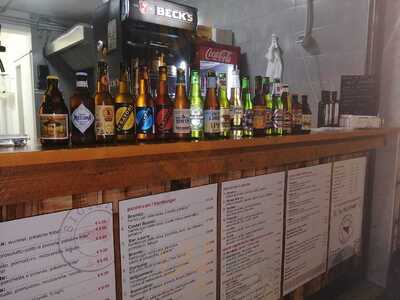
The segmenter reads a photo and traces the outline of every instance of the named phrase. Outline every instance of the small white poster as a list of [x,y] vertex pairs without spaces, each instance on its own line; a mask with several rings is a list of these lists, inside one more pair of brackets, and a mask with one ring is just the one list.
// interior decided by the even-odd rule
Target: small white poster
[[0,299],[11,300],[36,300],[40,299],[63,300],[68,299],[107,300],[116,299],[114,261],[113,224],[112,204],[102,205],[22,219],[8,222],[0,223]]
[[218,189],[216,184],[201,187],[129,200],[120,202],[120,228],[123,299],[133,299],[206,300],[216,300],[217,238],[217,197]]
[[286,217],[285,247],[284,260],[284,271],[283,294],[286,295],[318,276],[322,274],[326,271],[327,258],[330,198],[332,164],[325,164],[316,166],[292,170],[288,172],[287,194]]
[[330,236],[329,243],[329,255],[328,266],[331,268],[351,257],[360,251],[361,245],[364,198],[365,182],[367,161],[366,157],[362,157],[354,159],[336,162],[334,163],[333,174],[331,214]]
[[221,236],[221,300],[255,299],[275,300],[280,298],[281,288],[282,256],[284,196],[285,173],[266,175],[222,183],[221,203],[222,207],[221,224],[222,229]]

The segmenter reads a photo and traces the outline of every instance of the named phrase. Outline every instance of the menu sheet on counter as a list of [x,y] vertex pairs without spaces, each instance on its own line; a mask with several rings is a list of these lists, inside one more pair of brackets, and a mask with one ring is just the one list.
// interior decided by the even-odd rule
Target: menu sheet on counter
[[217,197],[218,189],[216,184],[202,187],[167,193],[124,201],[120,202],[120,231],[123,299],[147,299],[216,300],[217,238]]
[[334,164],[333,175],[331,212],[328,267],[331,268],[356,254],[360,249],[361,245],[363,216],[364,196],[365,182],[367,161],[366,157],[362,157],[354,159],[336,162]]
[[283,294],[286,295],[314,278],[322,274],[326,271],[328,240],[331,179],[332,164],[324,164],[316,166],[292,170],[288,172],[286,212],[285,249],[284,258],[284,271]]
[[91,207],[27,218],[8,222],[0,223],[0,299],[9,300],[38,300],[46,299],[57,300],[74,299],[97,300],[107,300],[116,299],[115,282],[112,204],[106,204]]
[[221,223],[222,230],[221,237],[221,300],[256,299],[275,300],[280,298],[281,286],[283,227],[285,172],[254,177],[222,183],[222,189],[221,204],[222,208]]

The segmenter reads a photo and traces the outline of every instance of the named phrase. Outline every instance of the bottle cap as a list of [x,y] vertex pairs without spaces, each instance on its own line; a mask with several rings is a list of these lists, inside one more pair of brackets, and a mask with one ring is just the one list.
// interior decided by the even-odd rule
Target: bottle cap
[[87,78],[88,74],[89,73],[83,72],[76,72],[75,75],[78,76],[86,76]]
[[50,75],[46,77],[48,81],[49,80],[59,80],[59,77],[52,75]]

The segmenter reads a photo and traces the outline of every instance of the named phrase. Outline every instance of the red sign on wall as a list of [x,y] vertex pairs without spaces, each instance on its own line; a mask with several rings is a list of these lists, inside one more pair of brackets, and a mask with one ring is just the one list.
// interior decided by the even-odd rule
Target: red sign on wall
[[196,63],[200,65],[200,61],[209,61],[227,64],[239,65],[240,55],[240,48],[231,46],[222,45],[210,42],[204,42],[197,44],[196,53]]

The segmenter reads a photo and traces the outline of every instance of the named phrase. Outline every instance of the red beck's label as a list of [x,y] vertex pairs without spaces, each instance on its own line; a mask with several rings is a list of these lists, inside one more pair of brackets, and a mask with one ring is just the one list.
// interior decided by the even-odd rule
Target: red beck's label
[[173,126],[173,111],[171,107],[161,107],[157,109],[156,122],[156,129],[158,133],[168,133],[172,132]]

